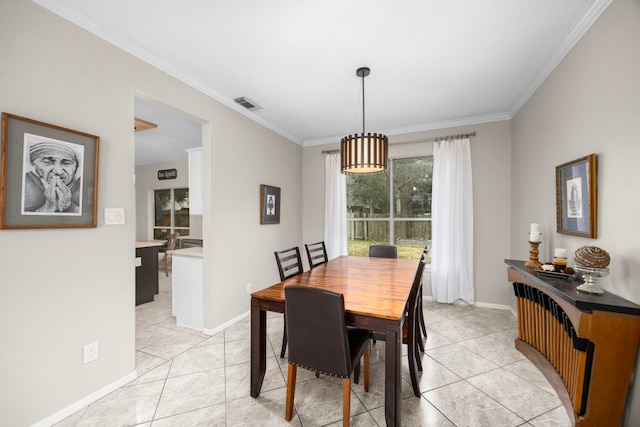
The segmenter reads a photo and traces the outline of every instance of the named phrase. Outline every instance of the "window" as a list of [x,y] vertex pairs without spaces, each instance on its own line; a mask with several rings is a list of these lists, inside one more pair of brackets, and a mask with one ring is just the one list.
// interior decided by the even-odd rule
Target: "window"
[[398,258],[419,259],[425,246],[431,242],[431,196],[433,161],[433,156],[426,156],[390,160],[388,169],[385,173],[370,175],[346,175],[347,187],[348,255],[368,256],[368,247],[372,244],[392,244],[398,246]]
[[178,189],[163,189],[154,191],[154,222],[153,233],[154,239],[161,240],[166,240],[168,235],[173,233],[177,233],[181,235],[189,235],[189,188],[180,188]]

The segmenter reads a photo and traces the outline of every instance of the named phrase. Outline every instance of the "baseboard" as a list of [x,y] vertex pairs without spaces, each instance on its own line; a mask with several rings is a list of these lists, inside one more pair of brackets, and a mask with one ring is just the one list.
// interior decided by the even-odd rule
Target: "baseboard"
[[202,332],[207,335],[213,336],[227,328],[232,325],[240,321],[249,316],[250,312],[251,311],[247,311],[241,314],[217,327],[212,329],[203,328]]
[[70,405],[63,409],[32,425],[32,427],[49,427],[61,421],[92,403],[93,403],[110,393],[118,389],[128,383],[138,378],[137,371],[133,371],[133,372],[106,386]]
[[[491,303],[475,302],[472,306],[483,308],[497,309],[502,310],[509,311],[516,318],[516,313],[512,307],[508,305],[495,304]],[[469,306],[466,302],[459,300],[455,302],[454,301],[453,305],[460,305]],[[433,302],[434,300],[432,296],[425,295],[423,298],[424,300]]]

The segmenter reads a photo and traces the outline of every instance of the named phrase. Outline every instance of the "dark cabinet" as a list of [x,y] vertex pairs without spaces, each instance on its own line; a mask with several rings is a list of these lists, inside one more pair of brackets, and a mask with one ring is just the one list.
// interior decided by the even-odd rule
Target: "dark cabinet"
[[136,251],[136,306],[145,303],[153,301],[155,296],[158,292],[158,255],[160,246],[144,246],[137,244]]

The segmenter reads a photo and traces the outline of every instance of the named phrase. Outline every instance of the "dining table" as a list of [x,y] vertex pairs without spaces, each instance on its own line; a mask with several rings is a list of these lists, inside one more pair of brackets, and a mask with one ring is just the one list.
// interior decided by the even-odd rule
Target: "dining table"
[[401,426],[401,359],[402,329],[405,319],[406,307],[413,280],[419,264],[418,260],[395,259],[351,256],[340,256],[305,272],[251,294],[251,358],[250,393],[253,398],[259,396],[266,369],[266,343],[267,311],[284,313],[285,309],[284,287],[290,285],[299,285],[315,287],[330,290],[344,295],[347,324],[385,334],[385,417],[387,426]]

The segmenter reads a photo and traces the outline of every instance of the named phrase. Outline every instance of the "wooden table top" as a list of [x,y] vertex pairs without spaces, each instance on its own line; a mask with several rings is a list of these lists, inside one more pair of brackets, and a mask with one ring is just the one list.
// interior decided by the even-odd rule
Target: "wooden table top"
[[394,320],[398,320],[402,318],[411,287],[419,262],[418,260],[411,260],[346,256],[341,256],[304,273],[251,294],[253,298],[284,303],[284,285],[300,285],[318,287],[342,293],[345,300],[345,310],[349,313]]

